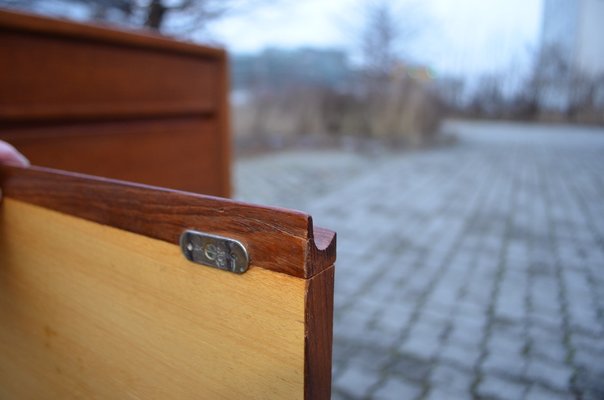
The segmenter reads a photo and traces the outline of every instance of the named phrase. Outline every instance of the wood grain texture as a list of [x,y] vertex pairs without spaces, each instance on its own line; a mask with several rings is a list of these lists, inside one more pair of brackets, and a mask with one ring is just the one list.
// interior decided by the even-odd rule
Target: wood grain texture
[[130,118],[197,115],[213,113],[218,109],[219,71],[223,67],[222,59],[216,56],[211,59],[199,57],[114,45],[108,43],[83,41],[78,37],[71,38],[51,35],[39,36],[24,32],[5,30],[0,24],[0,73],[3,77],[0,95],[0,118],[4,121],[39,120],[51,121],[68,119],[83,120],[97,120],[105,118]]
[[[309,303],[319,305],[308,297],[323,295],[328,288],[322,274],[309,281],[255,267],[242,276],[189,263],[182,256],[178,246],[70,216],[5,197],[0,213],[0,378],[0,399],[59,399],[82,398],[116,399],[131,398],[158,399],[271,398],[280,399],[311,398],[308,393],[325,393],[326,388],[304,390],[306,356],[313,359],[315,321],[328,315],[305,310]],[[312,384],[316,383],[316,371],[312,371]]]
[[[0,10],[0,139],[11,142],[21,149],[34,164],[172,188],[225,197],[231,196],[230,166],[231,162],[228,92],[228,58],[224,50],[179,42],[156,35],[123,31]],[[98,162],[100,154],[106,162]]]
[[108,122],[85,126],[83,130],[78,129],[83,125],[68,127],[45,125],[41,132],[33,127],[28,130],[6,133],[3,137],[31,160],[35,160],[36,165],[147,184],[212,195],[227,196],[230,192],[229,163],[230,157],[222,153],[199,149],[216,149],[229,145],[222,142],[222,135],[217,135],[219,121],[201,118],[173,118],[165,120]]
[[126,33],[122,30],[118,30],[115,26],[78,23],[76,22],[49,18],[27,13],[1,10],[0,15],[0,26],[7,30],[25,31],[31,34],[44,35],[51,35],[70,38],[80,37],[84,41],[105,43],[133,48],[151,49],[180,54],[210,58],[222,55],[224,51],[216,48],[185,42],[172,40],[166,37],[144,30],[135,31],[131,30]]
[[335,263],[335,233],[324,229],[315,230],[310,216],[305,213],[283,209],[258,206],[224,199],[82,175],[35,167],[24,169],[3,166],[0,170],[0,186],[6,196],[96,222],[176,244],[183,230],[192,229],[234,238],[246,244],[253,266],[308,279]]
[[304,391],[305,399],[312,400],[331,399],[332,352],[333,332],[333,318],[334,284],[335,267],[332,266],[306,281],[305,327],[306,331],[305,342],[305,386]]

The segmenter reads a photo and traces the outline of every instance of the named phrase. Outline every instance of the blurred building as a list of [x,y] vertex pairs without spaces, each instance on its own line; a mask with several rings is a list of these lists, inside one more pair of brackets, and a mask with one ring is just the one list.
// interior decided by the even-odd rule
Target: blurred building
[[604,71],[604,0],[546,0],[544,4],[544,12],[542,36],[542,47],[546,48],[555,46],[564,54],[571,65],[585,73],[592,75],[598,74]]
[[541,67],[545,83],[541,95],[541,103],[550,108],[563,109],[567,108],[578,80],[596,79],[604,74],[604,0],[544,0],[543,21],[541,43]]
[[351,74],[351,67],[347,55],[344,51],[335,49],[308,48],[288,49],[270,48],[256,54],[235,54],[232,58],[232,81],[233,89],[240,91],[263,89],[268,90],[294,86],[339,88],[345,85]]

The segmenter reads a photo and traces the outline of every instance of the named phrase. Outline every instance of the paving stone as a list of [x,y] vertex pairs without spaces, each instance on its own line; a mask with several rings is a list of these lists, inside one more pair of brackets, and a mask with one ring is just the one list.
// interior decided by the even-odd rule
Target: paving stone
[[504,374],[519,378],[523,375],[527,362],[527,358],[522,354],[505,350],[496,350],[488,353],[484,361],[481,366],[482,370],[486,373]]
[[349,340],[348,338],[342,337],[334,336],[332,352],[332,356],[333,362],[343,366],[346,362],[350,360],[352,356],[358,349],[358,343],[354,340]]
[[459,393],[468,393],[474,379],[474,375],[471,371],[464,368],[443,364],[437,364],[431,372],[430,379],[431,386],[436,386],[445,387],[449,389],[452,389]]
[[389,372],[404,379],[416,382],[422,382],[427,381],[430,371],[433,365],[433,361],[419,358],[414,354],[404,353],[394,354],[389,365]]
[[486,333],[487,322],[486,318],[483,320],[470,319],[458,317],[454,321],[448,337],[450,341],[456,344],[464,344],[468,347],[478,346],[482,341]]
[[604,352],[600,352],[588,350],[583,348],[579,348],[574,351],[574,363],[579,366],[585,368],[592,368],[596,366],[604,366]]
[[410,318],[412,317],[412,310],[400,309],[386,307],[374,320],[375,328],[387,335],[399,337],[409,325]]
[[439,348],[441,342],[440,333],[437,329],[426,329],[428,328],[418,329],[412,328],[410,335],[400,348],[401,352],[412,354],[421,359],[430,359],[435,356]]
[[351,309],[344,311],[340,311],[336,310],[336,317],[334,323],[334,336],[351,337],[357,337],[367,330],[369,325],[371,315],[363,313],[356,309]]
[[568,350],[562,340],[550,340],[543,338],[536,338],[531,341],[530,350],[530,356],[533,357],[545,359],[546,361],[563,364],[568,357]]
[[570,311],[570,321],[571,327],[577,330],[585,332],[595,336],[604,334],[604,330],[598,319],[597,310],[591,308],[591,304],[583,304],[585,305],[575,306],[575,309]]
[[515,381],[493,376],[486,376],[480,383],[478,386],[477,391],[479,395],[487,398],[504,399],[522,399],[527,389],[525,384]]
[[556,315],[548,314],[544,314],[540,313],[536,314],[533,313],[528,315],[529,324],[533,326],[537,326],[549,331],[556,332],[561,332],[564,326],[564,322],[562,314],[554,314]]
[[[515,320],[507,318],[496,317],[491,320],[491,342],[512,342],[508,345],[515,346],[521,341],[523,345],[526,334],[526,327],[525,320]],[[494,343],[495,347],[499,346],[506,347],[506,344],[502,343]]]
[[[465,299],[463,301],[459,301],[456,303],[454,323],[458,325],[463,325],[459,328],[462,330],[469,329],[477,329],[481,330],[486,326],[488,318],[488,306],[484,304],[468,303]],[[467,324],[473,325],[470,328]]]
[[572,368],[564,364],[533,359],[529,363],[527,370],[527,376],[537,382],[543,383],[549,387],[564,391],[568,390],[573,372]]
[[444,348],[439,352],[438,356],[441,361],[447,363],[461,366],[467,369],[472,369],[477,367],[481,352],[478,343],[468,346],[466,344],[453,342],[447,342]]
[[377,382],[379,378],[377,374],[364,370],[362,370],[354,366],[349,366],[333,383],[334,389],[341,391],[349,395],[360,397],[366,396],[370,388]]
[[602,358],[598,364],[593,364],[588,367],[581,367],[577,369],[576,384],[580,392],[583,399],[596,400],[604,399],[604,366],[601,362]]
[[513,333],[509,331],[495,330],[492,331],[492,333],[488,340],[487,346],[489,353],[508,354],[520,355],[522,352],[527,342],[526,337],[521,334],[521,332]]
[[440,400],[463,399],[471,399],[472,397],[470,391],[461,391],[448,387],[444,386],[444,387],[431,386],[429,391],[425,399],[428,400]]
[[524,400],[572,400],[576,397],[569,392],[556,392],[538,385],[532,385],[529,390]]
[[388,379],[372,396],[373,399],[380,400],[412,400],[418,398],[422,390],[418,384],[392,377]]
[[392,357],[392,353],[391,349],[385,348],[376,342],[375,343],[358,346],[355,352],[349,356],[349,364],[360,368],[364,370],[378,373],[382,372],[389,363]]

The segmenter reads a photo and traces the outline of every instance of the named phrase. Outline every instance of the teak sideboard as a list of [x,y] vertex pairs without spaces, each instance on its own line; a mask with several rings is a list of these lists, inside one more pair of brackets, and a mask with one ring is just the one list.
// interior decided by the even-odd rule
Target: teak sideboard
[[0,10],[0,138],[14,144],[36,165],[224,197],[230,197],[230,151],[227,54],[223,50],[180,42],[153,35],[118,31],[99,27],[9,12]]

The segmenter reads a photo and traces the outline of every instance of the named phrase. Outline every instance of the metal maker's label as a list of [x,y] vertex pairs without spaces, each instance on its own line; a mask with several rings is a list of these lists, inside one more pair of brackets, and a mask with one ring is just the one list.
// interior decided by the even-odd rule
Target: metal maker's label
[[245,246],[240,242],[236,240],[219,236],[191,230],[187,230],[180,236],[180,243],[183,254],[189,260],[196,263],[240,274],[244,273],[248,269],[249,263],[249,257]]

